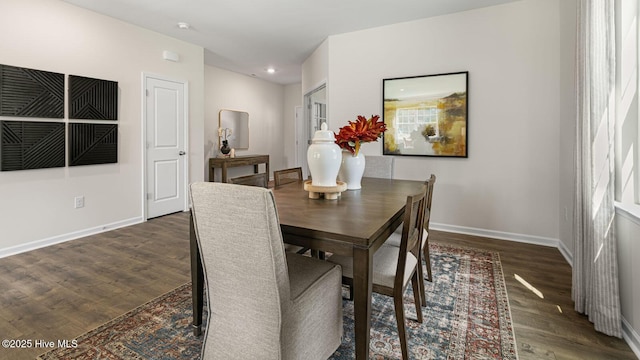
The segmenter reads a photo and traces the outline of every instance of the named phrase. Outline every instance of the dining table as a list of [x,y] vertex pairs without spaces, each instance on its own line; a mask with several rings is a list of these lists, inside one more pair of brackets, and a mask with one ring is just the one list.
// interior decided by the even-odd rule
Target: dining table
[[[424,181],[392,179],[370,178],[364,177],[361,183],[361,189],[343,191],[336,200],[310,198],[304,187],[304,181],[290,183],[272,188],[284,242],[309,248],[323,253],[349,256],[353,258],[353,283],[355,359],[368,359],[370,338],[373,265],[374,254],[402,222],[407,196],[421,192]],[[193,302],[193,326],[195,335],[201,334],[203,299],[203,272],[194,229],[191,221],[191,259]]]

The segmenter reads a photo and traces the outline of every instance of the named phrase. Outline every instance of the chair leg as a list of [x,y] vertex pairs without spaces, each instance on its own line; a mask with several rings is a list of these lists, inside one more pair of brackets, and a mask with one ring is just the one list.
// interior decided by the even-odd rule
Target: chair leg
[[400,341],[402,353],[402,359],[409,360],[408,351],[407,336],[406,331],[404,311],[403,307],[402,298],[402,293],[401,292],[394,294],[394,301],[397,323],[398,333]]
[[427,272],[427,280],[432,283],[432,273],[430,257],[429,244],[428,239],[428,235],[426,239],[425,238],[426,243],[424,246],[424,252],[423,256],[425,260],[426,264]]
[[426,298],[426,287],[424,283],[424,278],[422,266],[422,261],[420,251],[419,252],[418,251],[419,255],[417,270],[417,276],[422,280],[418,282],[418,287],[421,301],[420,302],[423,307],[427,307]]
[[424,280],[416,271],[412,277],[412,284],[414,296],[414,301],[416,308],[417,320],[419,323],[423,323],[423,319],[422,308],[421,306],[427,306],[422,304],[426,303],[426,300],[424,300],[421,289],[420,284],[423,284]]

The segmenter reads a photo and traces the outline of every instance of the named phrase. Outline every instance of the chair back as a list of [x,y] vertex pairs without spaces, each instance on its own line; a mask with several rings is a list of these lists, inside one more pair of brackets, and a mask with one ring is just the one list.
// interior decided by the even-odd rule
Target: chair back
[[274,199],[271,191],[263,188],[212,182],[195,183],[190,186],[194,227],[201,256],[205,279],[207,299],[210,308],[203,352],[204,358],[218,358],[222,359],[245,358],[251,346],[251,353],[260,353],[263,358],[277,359],[281,357],[280,340],[283,306],[290,298],[290,288],[284,248]]
[[429,229],[430,218],[433,193],[434,186],[436,181],[436,176],[433,174],[431,174],[430,178],[424,182],[427,187],[425,206],[426,213],[424,219],[424,229],[428,231]]
[[419,255],[424,222],[427,186],[423,186],[422,191],[416,194],[408,196],[405,207],[403,227],[395,279],[394,284],[394,288],[403,289],[405,282],[405,274],[407,257],[410,252],[418,259],[420,259]]
[[259,173],[250,175],[237,177],[228,179],[228,182],[233,184],[242,185],[254,186],[266,188],[268,187],[268,181],[266,173]]
[[363,176],[366,177],[393,179],[394,157],[388,156],[371,156],[367,155],[365,158],[365,168]]
[[298,181],[303,180],[302,169],[301,167],[295,167],[297,168],[292,168],[274,171],[274,183],[276,187],[284,184]]

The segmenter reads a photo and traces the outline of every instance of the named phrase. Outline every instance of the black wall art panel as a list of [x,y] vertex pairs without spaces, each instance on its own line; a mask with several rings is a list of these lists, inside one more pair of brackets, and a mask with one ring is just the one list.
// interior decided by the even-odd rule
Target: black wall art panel
[[69,123],[69,165],[72,166],[98,164],[117,163],[118,133],[118,126],[114,124],[73,123]]
[[0,171],[6,171],[61,167],[65,167],[65,124],[61,122],[41,122],[19,121],[0,121]]
[[64,116],[64,74],[4,65],[0,65],[0,116],[32,117],[43,118],[53,118],[62,119]]
[[69,75],[69,119],[76,119],[109,120],[117,120],[118,83],[113,81],[103,80],[77,76]]

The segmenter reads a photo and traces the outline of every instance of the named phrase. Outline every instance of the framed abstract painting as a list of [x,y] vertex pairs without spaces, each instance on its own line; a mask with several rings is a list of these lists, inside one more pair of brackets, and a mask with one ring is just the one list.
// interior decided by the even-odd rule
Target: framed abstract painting
[[467,146],[468,110],[468,72],[452,73],[407,77],[383,79],[383,120],[388,130],[383,135],[384,140],[383,155],[394,155],[468,158]]

